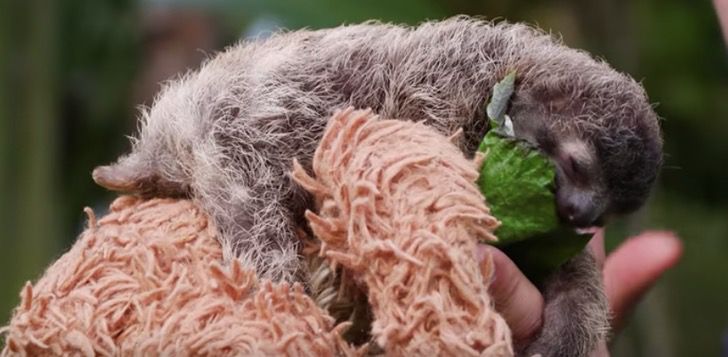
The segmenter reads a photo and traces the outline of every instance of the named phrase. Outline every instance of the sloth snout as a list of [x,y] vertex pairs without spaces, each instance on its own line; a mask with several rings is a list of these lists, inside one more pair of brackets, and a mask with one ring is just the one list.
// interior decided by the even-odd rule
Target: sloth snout
[[581,228],[597,226],[603,224],[603,213],[599,206],[591,195],[584,193],[572,193],[567,195],[557,195],[557,211],[560,218],[566,223],[575,227]]

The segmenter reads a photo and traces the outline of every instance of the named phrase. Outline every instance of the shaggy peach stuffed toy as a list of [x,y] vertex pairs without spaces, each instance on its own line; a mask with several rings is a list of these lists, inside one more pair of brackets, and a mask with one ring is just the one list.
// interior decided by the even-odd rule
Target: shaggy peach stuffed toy
[[489,259],[479,264],[473,254],[478,240],[491,240],[498,223],[491,215],[476,184],[478,161],[470,161],[446,138],[420,123],[379,119],[368,111],[346,111],[335,114],[314,157],[312,177],[296,164],[291,175],[315,196],[318,210],[306,213],[314,237],[302,237],[307,247],[302,254],[310,269],[303,284],[272,283],[258,278],[236,260],[224,264],[214,225],[191,200],[119,198],[111,205],[110,213],[98,220],[88,208],[89,225],[74,246],[48,269],[35,284],[28,283],[21,292],[22,299],[6,329],[6,343],[2,355],[316,355],[352,355],[383,352],[389,355],[512,355],[509,328],[494,310],[486,288],[492,269]]

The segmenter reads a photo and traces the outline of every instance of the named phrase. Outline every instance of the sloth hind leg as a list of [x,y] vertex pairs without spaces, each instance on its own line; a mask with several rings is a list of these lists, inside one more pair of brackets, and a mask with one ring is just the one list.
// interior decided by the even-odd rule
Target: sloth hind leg
[[286,281],[291,282],[299,280],[301,272],[300,259],[300,239],[299,234],[303,212],[309,201],[307,197],[296,191],[287,175],[281,175],[280,181],[268,182],[264,185],[257,185],[251,188],[242,183],[235,183],[222,186],[215,193],[210,189],[213,185],[201,185],[202,192],[196,192],[196,196],[213,219],[221,236],[219,240],[222,246],[224,261],[239,259],[245,266],[255,270],[259,278],[275,281]]

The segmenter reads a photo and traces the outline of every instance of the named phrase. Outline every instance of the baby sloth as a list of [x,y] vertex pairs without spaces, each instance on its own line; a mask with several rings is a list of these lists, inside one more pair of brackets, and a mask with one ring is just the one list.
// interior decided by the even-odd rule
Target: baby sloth
[[[484,110],[494,84],[511,71],[517,71],[517,85],[509,111],[516,134],[546,153],[557,167],[556,192],[558,211],[563,220],[578,228],[600,225],[611,215],[635,211],[645,200],[660,168],[662,143],[657,118],[640,84],[584,53],[566,47],[552,37],[525,25],[487,22],[461,17],[408,27],[373,22],[318,31],[305,30],[279,34],[263,40],[239,43],[208,61],[199,69],[167,84],[150,109],[143,112],[140,131],[133,143],[133,151],[112,165],[96,168],[93,180],[109,189],[149,195],[190,196],[199,202],[217,223],[226,260],[237,258],[255,269],[261,277],[276,280],[295,280],[299,269],[297,228],[304,224],[302,213],[313,205],[309,196],[288,177],[294,157],[310,170],[312,156],[332,112],[345,107],[370,108],[383,117],[423,121],[446,136],[463,129],[462,151],[471,157],[488,128]],[[523,355],[539,353],[545,356],[585,356],[607,332],[607,308],[599,273],[590,254],[586,251],[563,266],[544,286],[545,307],[544,324],[540,334],[520,348]]]

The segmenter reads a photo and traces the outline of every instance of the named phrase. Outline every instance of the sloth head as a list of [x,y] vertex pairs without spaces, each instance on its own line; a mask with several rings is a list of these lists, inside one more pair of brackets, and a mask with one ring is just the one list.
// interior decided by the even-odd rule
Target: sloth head
[[558,73],[548,80],[541,80],[536,86],[525,83],[516,91],[510,111],[516,135],[528,141],[550,157],[556,168],[555,190],[557,211],[562,220],[576,227],[602,226],[609,217],[634,212],[645,202],[661,167],[662,161],[662,142],[658,119],[641,86],[629,77],[597,64],[592,70],[582,71],[583,75],[577,76],[567,73]]

